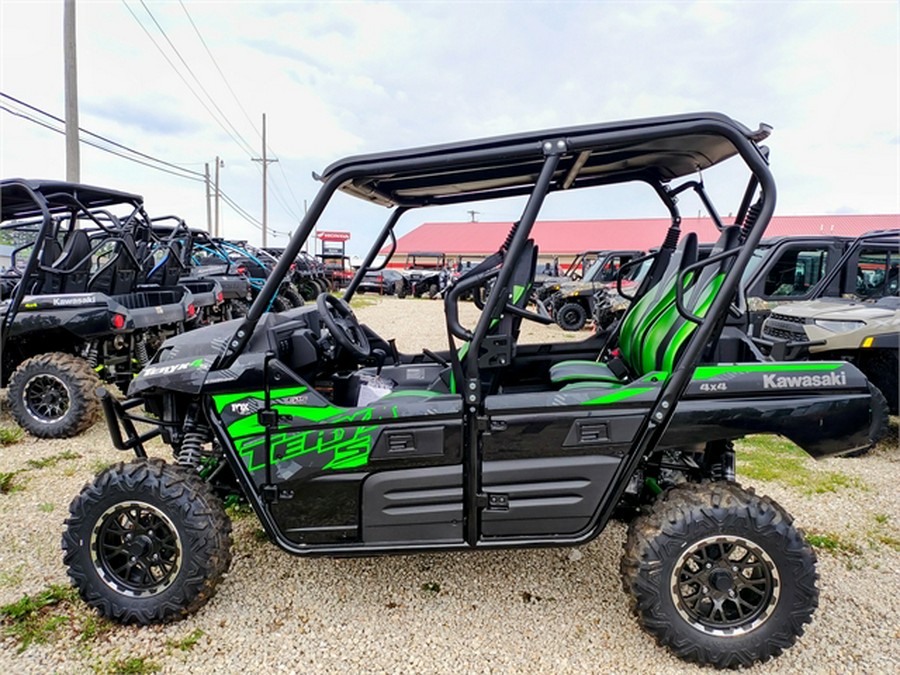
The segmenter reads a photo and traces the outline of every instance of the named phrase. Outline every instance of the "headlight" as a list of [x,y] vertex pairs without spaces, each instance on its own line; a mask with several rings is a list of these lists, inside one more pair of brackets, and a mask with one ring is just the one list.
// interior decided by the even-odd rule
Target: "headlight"
[[826,320],[817,320],[819,319],[813,321],[815,325],[826,330],[836,333],[847,332],[858,329],[866,325],[864,321],[848,321]]

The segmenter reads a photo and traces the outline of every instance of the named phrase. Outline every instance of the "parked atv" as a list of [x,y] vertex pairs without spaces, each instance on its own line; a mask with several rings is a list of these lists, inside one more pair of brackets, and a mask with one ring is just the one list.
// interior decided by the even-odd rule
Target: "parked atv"
[[812,292],[812,300],[776,306],[763,324],[761,338],[756,342],[781,360],[800,360],[841,359],[854,363],[884,395],[892,414],[898,414],[898,373],[900,369],[900,298],[898,292],[900,269],[900,238],[897,231],[870,233],[859,238]]
[[[313,301],[320,293],[330,290],[331,287],[326,277],[325,267],[319,259],[301,250],[295,259],[290,271],[289,279],[304,301]],[[284,252],[284,248],[268,247],[262,250],[271,255],[277,260]]]
[[408,282],[407,292],[415,297],[423,297],[433,298],[437,296],[449,279],[446,257],[444,253],[434,252],[411,252],[407,256],[402,274]]
[[[202,265],[233,264],[238,274],[247,280],[252,298],[257,296],[270,275],[276,262],[268,256],[264,259],[260,257],[244,242],[232,242],[216,238],[197,244],[194,255],[196,262]],[[303,304],[303,300],[291,286],[289,280],[285,279],[280,284],[278,294],[270,300],[266,310],[274,312],[280,312]],[[238,313],[244,313],[245,309],[239,305]]]
[[610,285],[614,286],[620,269],[624,265],[642,255],[641,251],[630,250],[626,251],[596,251],[594,261],[579,280],[569,280],[544,286],[544,305],[560,327],[568,331],[577,331],[582,329],[594,314],[596,302],[602,300],[604,293]]
[[[322,187],[246,318],[170,338],[133,383],[129,402],[103,397],[113,444],[138,456],[104,470],[73,500],[62,543],[71,580],[86,602],[114,621],[143,624],[178,619],[207,603],[229,568],[231,536],[223,498],[246,499],[272,541],[294,555],[350,555],[585,544],[600,534],[615,511],[634,513],[622,561],[623,582],[641,626],[681,658],[730,668],[776,657],[800,636],[818,604],[816,555],[783,507],[735,483],[733,441],[749,433],[782,433],[817,458],[868,446],[870,429],[884,416],[865,377],[848,362],[776,363],[763,360],[717,362],[712,355],[739,281],[775,209],[775,186],[762,143],[770,128],[750,129],[720,114],[703,113],[550,130],[342,159],[322,171]],[[547,194],[594,188],[607,191],[633,181],[649,182],[672,218],[671,227],[617,332],[575,342],[518,344],[522,320],[552,321],[528,310],[538,253],[531,232]],[[500,250],[459,277],[444,295],[448,348],[407,355],[357,320],[347,302],[404,213],[418,208],[513,196],[527,197],[523,211]],[[313,304],[276,314],[264,311],[337,190],[393,209],[343,299],[322,293]],[[745,197],[707,259],[698,261],[696,236],[681,236],[676,196],[687,183],[709,196],[693,176],[731,158],[751,171]],[[484,298],[482,313],[471,327],[460,322],[459,300],[472,291]],[[172,462],[147,458],[145,442],[157,435],[173,449]],[[133,413],[140,405],[154,417]]]
[[169,216],[153,219],[148,225],[147,232],[143,235],[149,243],[149,254],[144,283],[155,283],[164,287],[175,284],[188,288],[194,296],[197,309],[196,318],[189,324],[189,328],[229,320],[245,315],[252,297],[249,282],[245,276],[238,273],[236,265],[229,263],[199,265],[194,247],[211,245],[211,238],[205,231],[189,228],[181,218]]
[[35,436],[57,438],[78,435],[95,421],[100,407],[95,392],[101,381],[115,384],[123,391],[165,338],[180,333],[196,311],[192,294],[185,288],[140,287],[141,261],[131,229],[134,221],[144,216],[141,196],[70,183],[13,179],[0,182],[3,236],[16,244],[12,256],[17,281],[0,307],[0,384],[7,386],[10,410],[19,425]]

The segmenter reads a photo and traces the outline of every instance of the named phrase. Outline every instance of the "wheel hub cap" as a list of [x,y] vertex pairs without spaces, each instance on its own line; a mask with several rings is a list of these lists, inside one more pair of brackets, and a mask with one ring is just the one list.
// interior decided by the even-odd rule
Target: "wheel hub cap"
[[48,373],[41,373],[28,380],[22,392],[23,403],[29,415],[40,422],[49,424],[60,421],[68,413],[71,401],[69,388],[63,380],[56,376]]
[[678,613],[697,630],[712,635],[739,635],[747,633],[762,625],[773,613],[780,597],[780,577],[772,559],[760,546],[743,537],[724,535],[706,538],[689,545],[681,554],[673,567],[670,586],[672,600]]
[[168,516],[156,506],[144,502],[130,501],[112,506],[99,518],[92,531],[90,545],[92,560],[96,571],[106,584],[118,592],[132,597],[151,596],[165,591],[177,577],[184,561],[181,539],[176,527]]

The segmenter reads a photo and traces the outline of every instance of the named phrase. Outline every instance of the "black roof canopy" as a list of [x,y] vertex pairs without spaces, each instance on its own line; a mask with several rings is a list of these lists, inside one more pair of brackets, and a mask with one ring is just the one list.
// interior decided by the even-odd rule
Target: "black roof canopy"
[[756,132],[724,115],[716,113],[697,113],[529,132],[477,140],[350,157],[338,161],[327,167],[320,179],[327,180],[346,171],[349,178],[341,183],[340,189],[355,196],[387,205],[419,206],[524,194],[531,191],[546,155],[556,151],[562,156],[551,185],[552,190],[642,179],[665,182],[708,168],[736,154],[738,149],[732,140],[738,136],[757,143],[767,137],[770,129],[763,124]]
[[14,218],[21,219],[41,216],[42,211],[35,202],[33,193],[42,196],[48,203],[48,207],[51,212],[67,210],[73,207],[72,197],[86,208],[101,208],[121,204],[140,205],[143,201],[142,196],[104,188],[63,181],[20,179],[7,179],[0,181],[0,191],[2,195],[0,206],[0,219],[5,220]]

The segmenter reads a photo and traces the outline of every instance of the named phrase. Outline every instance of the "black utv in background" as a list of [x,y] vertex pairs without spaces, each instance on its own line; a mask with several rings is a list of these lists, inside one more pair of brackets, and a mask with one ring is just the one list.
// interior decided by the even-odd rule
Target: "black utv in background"
[[158,281],[168,282],[174,269],[170,250],[159,264],[153,257],[153,243],[144,237],[147,220],[140,196],[71,183],[14,179],[0,182],[0,235],[13,246],[12,266],[5,279],[8,292],[0,307],[0,385],[7,386],[10,410],[17,422],[30,433],[42,437],[64,437],[78,434],[95,421],[100,407],[95,392],[101,381],[115,383],[123,392],[165,339],[180,332],[198,315],[192,293],[183,286],[158,285]]
[[[783,506],[736,483],[733,441],[751,433],[783,434],[817,458],[865,448],[886,414],[860,370],[843,361],[777,363],[764,359],[744,335],[748,359],[717,358],[725,321],[735,301],[738,285],[775,209],[775,185],[763,143],[771,128],[751,129],[719,113],[700,113],[530,132],[342,159],[323,170],[319,192],[245,319],[171,337],[134,381],[128,402],[102,397],[113,444],[137,457],[104,470],[72,501],[63,538],[64,562],[83,599],[111,620],[142,624],[175,620],[207,603],[229,568],[231,536],[224,499],[246,499],[273,543],[292,554],[337,556],[586,544],[600,534],[615,512],[632,516],[621,564],[622,579],[639,624],[680,658],[721,667],[749,665],[779,655],[802,634],[818,603],[816,555]],[[546,196],[588,189],[607,191],[633,181],[649,184],[671,216],[671,225],[617,330],[559,343],[520,344],[521,321],[552,321],[528,309],[539,252],[531,235]],[[523,211],[499,250],[459,276],[443,295],[448,344],[418,353],[400,353],[391,339],[359,324],[348,303],[401,218],[411,210],[514,197]],[[338,190],[390,211],[342,299],[323,292],[314,303],[276,314],[264,311]],[[727,160],[750,173],[741,200],[723,221],[698,176],[733,176],[706,170]],[[697,238],[680,230],[679,198],[692,189],[721,233],[706,259],[699,261]],[[158,436],[172,448],[170,461],[147,457],[146,440]],[[467,293],[481,300],[478,317],[464,325],[458,304]],[[140,405],[154,417],[132,413]]]

